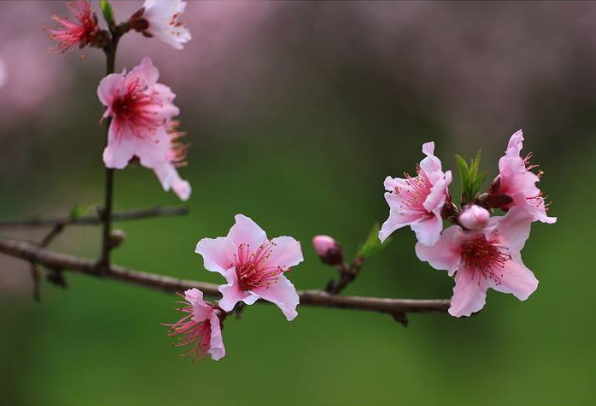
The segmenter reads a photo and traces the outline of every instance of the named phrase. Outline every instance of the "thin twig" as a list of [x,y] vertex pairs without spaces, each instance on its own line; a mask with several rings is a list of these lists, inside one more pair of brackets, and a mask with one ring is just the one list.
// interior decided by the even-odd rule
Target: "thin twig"
[[[200,289],[205,295],[214,296],[219,296],[218,285],[202,282],[180,279],[138,271],[114,265],[110,265],[109,272],[102,274],[97,274],[95,261],[52,251],[38,246],[29,242],[7,238],[0,237],[0,252],[10,256],[37,263],[51,269],[59,269],[108,279],[112,279],[172,293],[179,292],[192,288]],[[449,304],[449,300],[431,300],[397,299],[333,295],[321,290],[298,291],[301,305],[358,310],[382,313],[394,316],[409,313],[439,313],[446,314]]]
[[[70,220],[67,218],[34,218],[0,221],[0,229],[20,229],[43,228],[54,227],[61,224],[68,226],[74,225],[78,226],[95,225],[99,225],[103,223],[99,215],[90,215],[88,216],[82,216],[76,219]],[[114,213],[112,215],[112,221],[125,221],[166,216],[170,216],[185,215],[189,213],[189,208],[184,206],[170,207],[165,207],[157,206],[152,208],[138,209]]]

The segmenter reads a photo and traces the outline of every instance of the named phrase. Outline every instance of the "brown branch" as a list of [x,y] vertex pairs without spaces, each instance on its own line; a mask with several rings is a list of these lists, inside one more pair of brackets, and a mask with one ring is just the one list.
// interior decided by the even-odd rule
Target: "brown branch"
[[[148,273],[113,265],[104,273],[98,273],[96,262],[86,259],[52,251],[38,246],[29,242],[7,238],[0,237],[0,252],[26,261],[37,263],[51,269],[57,269],[95,276],[101,278],[112,279],[169,292],[179,292],[192,288],[199,288],[205,295],[216,296],[220,295],[217,285],[209,283],[186,280]],[[449,300],[431,300],[397,299],[333,295],[321,290],[298,291],[301,305],[359,310],[383,313],[399,318],[406,313],[446,313],[449,306]]]
[[[75,225],[98,225],[102,224],[101,215],[97,215],[82,216],[76,219],[62,218],[32,218],[16,220],[0,221],[0,229],[22,229],[41,228],[56,227],[60,225],[66,226]],[[189,211],[188,207],[181,206],[177,207],[166,207],[156,206],[156,207],[144,209],[138,209],[114,213],[112,215],[112,221],[125,221],[149,218],[165,216],[187,215]]]

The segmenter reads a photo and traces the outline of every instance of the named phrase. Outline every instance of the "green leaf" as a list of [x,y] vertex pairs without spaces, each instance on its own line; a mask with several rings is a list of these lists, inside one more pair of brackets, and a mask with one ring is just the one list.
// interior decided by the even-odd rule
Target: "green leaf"
[[100,8],[101,8],[104,19],[108,25],[110,27],[116,26],[115,25],[114,13],[111,4],[106,0],[100,0]]
[[480,149],[474,158],[470,160],[469,165],[460,155],[456,155],[456,159],[460,174],[462,185],[462,204],[473,201],[486,179],[488,175],[487,171],[480,172],[480,164],[482,152]]
[[95,202],[84,204],[76,204],[71,210],[68,217],[71,221],[75,221],[79,219],[81,217],[88,213],[94,208],[97,203],[97,202],[93,201]]
[[390,242],[390,238],[386,240],[384,244],[380,241],[378,236],[380,229],[379,223],[375,223],[371,229],[367,238],[365,241],[360,247],[358,251],[357,256],[365,258],[365,259],[370,258],[378,253]]

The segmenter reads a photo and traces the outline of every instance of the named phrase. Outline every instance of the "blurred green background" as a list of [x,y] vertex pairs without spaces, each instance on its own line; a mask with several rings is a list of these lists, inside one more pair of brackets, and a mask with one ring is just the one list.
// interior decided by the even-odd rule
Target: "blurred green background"
[[[249,405],[495,405],[594,404],[595,394],[594,256],[590,205],[594,198],[596,111],[596,6],[590,3],[346,3],[190,2],[186,16],[195,39],[181,52],[131,33],[123,41],[118,67],[132,67],[146,54],[162,69],[162,81],[173,86],[190,144],[189,166],[179,172],[193,185],[189,216],[115,224],[128,234],[127,242],[113,253],[117,263],[150,272],[220,283],[222,277],[206,272],[193,248],[200,238],[225,235],[238,212],[254,218],[271,236],[292,235],[301,241],[306,260],[289,276],[299,289],[322,288],[335,273],[318,261],[309,242],[315,234],[332,234],[352,256],[374,222],[383,222],[388,214],[381,187],[385,176],[413,172],[423,141],[434,140],[445,168],[455,169],[454,153],[470,157],[482,147],[484,167],[494,175],[510,134],[523,127],[527,148],[545,174],[540,186],[553,202],[550,213],[560,219],[553,227],[535,223],[522,257],[541,282],[538,290],[523,304],[511,296],[489,292],[486,308],[477,316],[463,320],[440,315],[412,315],[407,330],[386,316],[361,312],[299,307],[299,317],[289,324],[275,307],[256,304],[246,309],[241,320],[230,318],[224,326],[225,359],[193,363],[181,356],[161,324],[176,321],[175,297],[143,288],[68,274],[68,290],[43,283],[41,304],[33,302],[27,265],[3,256],[0,260],[0,405],[157,405],[168,404]],[[86,56],[46,54],[49,43],[40,29],[52,12],[66,13],[62,4],[47,2],[1,2],[0,59],[6,67],[6,81],[0,90],[1,122],[0,202],[1,218],[67,214],[73,205],[103,199],[103,127],[97,124],[102,111],[94,93],[103,71],[101,53],[89,49]],[[384,251],[370,261],[345,294],[415,298],[449,298],[454,280],[415,259],[413,233],[402,229]],[[116,173],[116,209],[179,204],[173,193],[164,193],[151,171],[136,166]],[[98,256],[99,230],[92,228],[69,228],[52,248],[89,257]],[[113,2],[120,20],[141,7],[141,2]],[[7,232],[1,234],[28,239],[40,238],[40,232]]]

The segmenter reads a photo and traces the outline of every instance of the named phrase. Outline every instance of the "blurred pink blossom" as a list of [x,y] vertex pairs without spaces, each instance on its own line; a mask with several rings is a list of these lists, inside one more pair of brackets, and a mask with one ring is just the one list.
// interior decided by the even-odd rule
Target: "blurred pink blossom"
[[165,190],[172,188],[182,200],[188,200],[190,193],[189,183],[180,179],[174,165],[184,157],[180,155],[181,150],[177,144],[178,132],[172,128],[172,118],[179,114],[179,110],[173,103],[175,95],[168,86],[158,83],[159,71],[153,64],[150,58],[145,58],[129,73],[111,74],[102,79],[98,88],[98,97],[106,107],[103,118],[112,117],[108,137],[108,144],[103,153],[104,164],[109,168],[124,169],[133,157],[138,157],[142,165],[155,171]]
[[155,38],[169,45],[175,49],[183,49],[185,43],[191,40],[191,35],[185,23],[178,21],[186,7],[186,2],[179,0],[145,0],[142,10],[134,15],[130,20],[133,27],[147,36]]
[[59,50],[64,53],[79,48],[83,53],[85,48],[98,40],[100,33],[97,16],[92,10],[90,0],[76,0],[78,1],[66,2],[66,5],[77,21],[73,22],[67,17],[60,16],[55,13],[51,18],[59,24],[58,28],[53,29],[46,27],[49,39],[56,41]]

